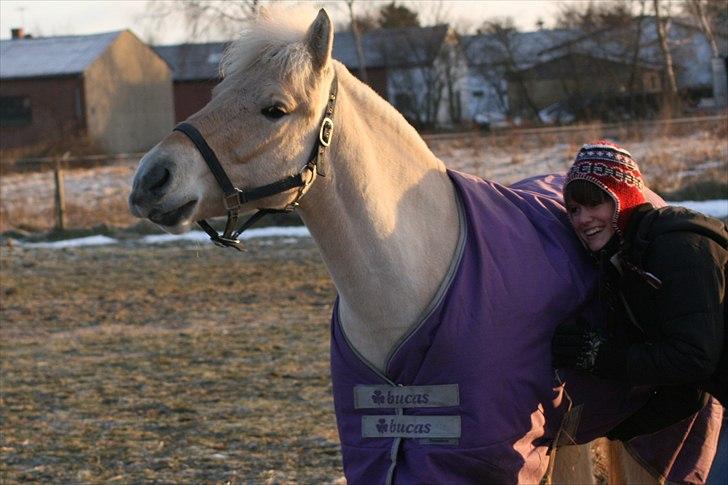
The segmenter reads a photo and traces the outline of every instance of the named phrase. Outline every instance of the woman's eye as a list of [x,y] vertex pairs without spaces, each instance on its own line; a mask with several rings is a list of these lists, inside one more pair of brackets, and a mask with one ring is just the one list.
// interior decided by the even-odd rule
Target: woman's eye
[[286,115],[287,113],[282,107],[277,105],[273,105],[265,108],[260,112],[269,119],[278,119]]

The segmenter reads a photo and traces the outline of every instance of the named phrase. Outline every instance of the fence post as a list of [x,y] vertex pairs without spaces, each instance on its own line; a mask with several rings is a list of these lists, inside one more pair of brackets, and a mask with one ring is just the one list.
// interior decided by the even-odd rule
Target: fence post
[[63,179],[63,162],[69,157],[70,153],[66,152],[62,157],[55,159],[54,164],[55,196],[55,226],[57,230],[65,230],[66,226],[66,214],[65,197]]

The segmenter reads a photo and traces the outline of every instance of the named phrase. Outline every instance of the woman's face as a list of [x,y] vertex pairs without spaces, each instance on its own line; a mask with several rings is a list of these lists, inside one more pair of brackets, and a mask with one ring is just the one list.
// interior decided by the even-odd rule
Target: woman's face
[[582,241],[591,251],[596,252],[602,249],[612,237],[615,231],[611,221],[615,211],[615,201],[608,199],[596,205],[592,206],[583,205],[572,201],[567,201],[566,206],[572,225],[577,235]]

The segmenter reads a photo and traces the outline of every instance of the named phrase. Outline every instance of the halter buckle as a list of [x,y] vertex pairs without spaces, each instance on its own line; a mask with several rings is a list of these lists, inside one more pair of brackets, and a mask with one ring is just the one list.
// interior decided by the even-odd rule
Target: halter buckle
[[234,211],[238,209],[242,206],[240,199],[241,190],[235,187],[235,192],[228,194],[224,194],[224,205],[228,211]]
[[319,141],[324,147],[328,147],[330,145],[334,124],[333,120],[327,116],[323,120],[320,128],[319,137]]

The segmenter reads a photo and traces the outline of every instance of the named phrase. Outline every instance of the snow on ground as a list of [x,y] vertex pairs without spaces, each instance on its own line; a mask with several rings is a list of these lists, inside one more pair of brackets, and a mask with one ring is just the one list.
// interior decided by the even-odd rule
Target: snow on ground
[[[291,238],[310,237],[310,233],[305,226],[289,226],[285,227],[269,227],[250,229],[241,235],[239,239],[243,240],[266,237],[284,237]],[[209,236],[203,231],[192,231],[179,235],[168,234],[144,236],[141,240],[142,243],[153,244],[184,241],[193,241],[197,242],[209,240]]]
[[20,246],[30,248],[40,248],[61,249],[79,247],[99,246],[119,243],[118,240],[107,236],[99,235],[85,237],[46,242],[30,243],[20,243]]
[[[288,243],[294,243],[298,238],[311,237],[309,230],[304,226],[288,226],[284,227],[269,227],[250,229],[239,238],[245,240],[260,238],[269,238],[273,237],[284,238],[279,242]],[[116,244],[120,241],[106,236],[98,235],[87,237],[48,242],[28,243],[18,243],[21,247],[32,248],[43,248],[58,249]],[[719,200],[699,201],[687,201],[669,202],[670,205],[682,206],[713,217],[728,218],[728,198]],[[209,237],[204,231],[190,231],[180,235],[165,234],[145,236],[134,242],[140,244],[155,244],[189,242],[209,242]]]

